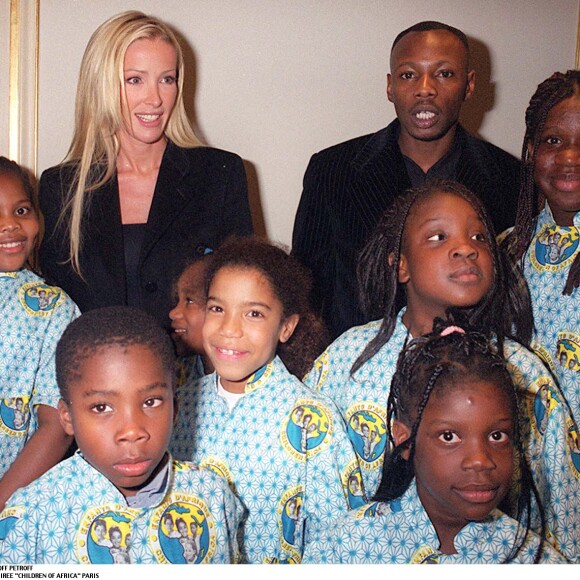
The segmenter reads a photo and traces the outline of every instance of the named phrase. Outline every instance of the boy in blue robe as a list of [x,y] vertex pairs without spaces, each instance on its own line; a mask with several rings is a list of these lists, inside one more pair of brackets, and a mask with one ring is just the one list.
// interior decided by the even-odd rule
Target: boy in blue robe
[[113,563],[228,563],[236,560],[237,550],[235,539],[241,508],[224,479],[192,464],[173,460],[167,450],[174,416],[174,356],[170,339],[148,314],[128,307],[113,307],[87,312],[68,327],[59,343],[56,356],[57,378],[61,394],[59,413],[64,430],[77,439],[78,452],[11,497],[0,517],[0,563],[30,564]]

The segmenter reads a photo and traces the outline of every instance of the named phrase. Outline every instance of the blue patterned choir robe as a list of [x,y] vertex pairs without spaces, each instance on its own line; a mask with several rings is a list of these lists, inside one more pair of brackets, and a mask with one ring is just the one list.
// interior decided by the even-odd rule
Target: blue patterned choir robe
[[300,562],[307,543],[317,538],[335,516],[364,503],[362,480],[356,457],[340,414],[333,403],[326,397],[313,392],[287,371],[281,360],[277,358],[254,374],[246,386],[245,394],[230,411],[226,402],[217,392],[217,374],[207,375],[178,392],[178,416],[170,448],[176,457],[190,460],[213,469],[227,479],[247,510],[243,525],[242,561],[253,563]]
[[77,452],[74,456],[60,463],[34,482],[12,495],[0,516],[0,564],[106,564],[135,563],[144,564],[229,563],[237,560],[236,532],[243,509],[230,490],[227,482],[211,471],[191,464],[170,459],[165,491],[151,507],[130,507],[121,492],[103,475],[93,467]]
[[[561,391],[538,356],[515,341],[505,340],[504,354],[509,372],[516,386],[521,410],[520,425],[524,450],[543,503],[550,542],[570,561],[580,561],[580,437],[577,426]],[[349,330],[336,340],[320,356],[304,380],[307,385],[332,399],[346,420],[347,430],[357,454],[367,496],[372,497],[378,488],[387,441],[385,418],[388,395],[398,356],[410,336],[402,320],[404,310],[399,313],[392,338],[351,377],[350,369],[367,344],[379,332],[380,320]],[[539,516],[535,513],[535,530],[539,531]]]
[[537,354],[547,363],[556,376],[562,390],[571,407],[573,415],[576,421],[580,420],[580,289],[575,288],[570,296],[562,294],[572,264],[580,252],[580,213],[575,214],[573,227],[557,226],[547,204],[538,217],[534,235],[523,261],[524,273],[531,295],[534,318],[535,333],[532,345]]
[[76,305],[62,289],[47,285],[39,276],[25,269],[13,272],[0,272],[0,478],[4,475],[38,427],[38,405],[44,405],[56,408],[60,398],[55,369],[55,353],[57,343],[68,324],[81,314]]
[[[483,522],[471,522],[460,531],[453,541],[457,554],[447,555],[439,551],[440,542],[434,527],[419,498],[414,480],[402,497],[385,503],[373,502],[350,512],[330,527],[323,538],[312,546],[307,559],[308,563],[331,564],[497,564],[506,562],[519,538],[517,534],[518,522],[495,508]],[[512,563],[532,564],[541,538],[530,531]],[[541,563],[567,563],[564,559],[549,543],[545,542]]]

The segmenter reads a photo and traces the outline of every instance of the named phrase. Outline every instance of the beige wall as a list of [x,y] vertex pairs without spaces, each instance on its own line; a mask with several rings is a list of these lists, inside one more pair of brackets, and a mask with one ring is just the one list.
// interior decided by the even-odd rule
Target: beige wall
[[4,155],[8,155],[9,143],[8,121],[9,113],[9,46],[10,22],[10,9],[8,0],[0,0],[0,154]]
[[[409,0],[163,0],[97,0],[40,0],[40,80],[38,170],[58,163],[67,151],[72,129],[75,87],[80,59],[88,38],[97,25],[110,16],[131,7],[163,17],[186,38],[191,82],[187,98],[199,134],[208,144],[235,151],[246,160],[253,184],[254,209],[261,206],[266,230],[271,238],[290,244],[293,220],[301,191],[303,174],[310,156],[321,148],[381,128],[394,117],[393,107],[384,97],[389,48],[397,32],[420,20],[437,19],[462,28],[473,40],[478,74],[476,94],[466,113],[466,126],[518,156],[521,145],[524,109],[537,84],[554,71],[574,68],[578,22],[578,0]],[[6,29],[3,16],[8,0],[0,0],[0,50]],[[0,106],[0,147],[4,149],[5,111]]]

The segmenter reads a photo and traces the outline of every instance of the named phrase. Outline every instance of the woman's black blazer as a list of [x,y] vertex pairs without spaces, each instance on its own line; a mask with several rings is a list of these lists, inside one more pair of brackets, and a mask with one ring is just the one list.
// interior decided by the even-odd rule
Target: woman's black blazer
[[[140,255],[139,268],[142,307],[167,328],[169,324],[168,314],[173,302],[172,289],[174,282],[186,263],[209,248],[214,249],[229,235],[249,235],[252,230],[245,171],[240,157],[232,153],[208,147],[185,149],[168,142],[161,164]],[[123,237],[117,180],[116,176],[92,195],[82,219],[82,242],[80,260],[82,277],[75,273],[68,260],[69,242],[66,223],[57,224],[75,167],[68,164],[47,169],[41,176],[39,191],[40,207],[45,219],[45,233],[40,252],[40,266],[47,281],[63,288],[83,311],[105,306],[126,304],[127,299]]]

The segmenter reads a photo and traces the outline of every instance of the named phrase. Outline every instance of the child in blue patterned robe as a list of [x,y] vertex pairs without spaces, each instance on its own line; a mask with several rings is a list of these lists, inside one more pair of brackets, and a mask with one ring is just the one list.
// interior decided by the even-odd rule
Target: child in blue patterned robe
[[532,346],[554,372],[569,403],[576,421],[580,420],[580,290],[580,151],[580,71],[571,70],[566,73],[556,73],[539,85],[526,112],[526,130],[522,155],[523,174],[516,225],[505,242],[515,262],[521,265],[531,294],[535,329]]
[[339,412],[330,400],[309,390],[297,379],[314,359],[319,325],[308,313],[309,280],[302,267],[282,250],[264,242],[249,239],[232,242],[216,250],[208,275],[208,303],[203,331],[204,347],[216,370],[182,392],[171,450],[179,459],[190,459],[213,469],[227,478],[247,511],[243,524],[242,560],[249,563],[300,562],[307,544],[320,536],[332,518],[361,503],[361,492],[348,494],[348,481],[362,483],[356,458]]
[[[579,557],[580,528],[576,525],[580,512],[580,451],[576,443],[578,432],[564,397],[540,359],[518,341],[503,336],[514,336],[526,342],[532,331],[525,324],[531,317],[523,299],[518,294],[519,283],[497,246],[489,220],[479,201],[468,191],[453,182],[436,182],[400,197],[391,210],[385,214],[362,259],[363,285],[369,311],[378,316],[376,305],[383,305],[383,319],[347,331],[321,355],[305,380],[306,384],[329,396],[336,402],[347,422],[348,431],[358,456],[367,494],[372,497],[378,487],[387,441],[385,416],[388,394],[398,355],[407,341],[430,330],[436,316],[444,317],[448,308],[457,319],[464,319],[494,338],[503,352],[521,401],[521,426],[524,449],[545,508],[550,539],[567,558],[573,560]],[[458,206],[463,206],[467,213],[462,221]],[[445,252],[442,257],[433,256],[440,249]],[[406,301],[407,306],[397,310]],[[429,221],[431,215],[439,217]]]
[[[225,480],[211,471],[192,464],[171,459],[167,464],[167,470],[156,501],[149,506],[131,507],[121,492],[101,473],[85,460],[82,454],[77,452],[73,457],[62,462],[33,483],[14,494],[0,517],[0,548],[0,564],[97,564],[120,563],[153,564],[164,563],[229,563],[235,560],[235,530],[241,511]],[[170,535],[168,517],[174,521],[181,517],[196,525],[196,537],[190,532],[184,538]],[[127,562],[122,562],[112,548],[110,536],[113,526],[121,530],[121,553]],[[191,562],[187,558],[189,545],[195,546],[195,558]],[[104,539],[100,539],[99,528],[104,530]]]
[[[506,561],[518,536],[518,522],[497,509],[492,510],[483,522],[469,522],[454,538],[456,554],[443,554],[439,548],[439,538],[417,494],[415,481],[400,498],[387,502],[374,502],[366,504],[337,521],[320,542],[313,546],[306,563],[329,564],[499,564]],[[530,530],[520,552],[509,563],[532,564],[540,543],[540,537]],[[565,558],[545,541],[540,563],[566,563]]]
[[0,509],[15,490],[27,484],[50,468],[63,457],[71,441],[60,425],[56,408],[60,397],[57,386],[54,365],[54,354],[57,342],[67,325],[79,315],[78,308],[62,289],[45,284],[44,280],[25,267],[36,245],[39,226],[32,184],[18,165],[4,157],[0,157],[0,435]]
[[170,339],[147,313],[128,307],[112,307],[90,311],[69,325],[57,347],[56,359],[57,375],[62,398],[59,404],[60,419],[66,432],[76,438],[79,450],[74,456],[60,463],[34,482],[13,494],[0,516],[0,564],[229,563],[237,560],[236,532],[243,510],[225,480],[209,470],[187,463],[173,460],[167,450],[174,414],[174,354]]
[[[358,508],[336,522],[310,550],[306,561],[317,563],[384,564],[431,563],[485,564],[514,563],[566,563],[565,559],[547,542],[530,530],[529,509],[533,484],[521,446],[518,430],[518,398],[505,363],[485,336],[467,332],[455,326],[444,328],[440,326],[436,332],[412,341],[400,355],[389,396],[387,423],[389,440],[394,448],[385,463],[381,484],[374,502]],[[516,460],[522,478],[516,521],[497,508],[508,492]]]

